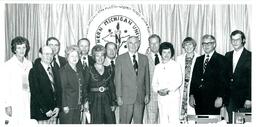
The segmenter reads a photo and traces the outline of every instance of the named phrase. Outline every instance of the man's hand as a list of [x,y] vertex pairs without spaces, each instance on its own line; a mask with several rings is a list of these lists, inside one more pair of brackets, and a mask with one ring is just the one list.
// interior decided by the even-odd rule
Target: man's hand
[[69,111],[69,107],[65,106],[67,107],[63,107],[64,114],[65,112],[67,114]]
[[146,95],[145,97],[145,101],[144,99],[145,104],[148,104],[150,100],[149,95]]
[[244,107],[247,108],[251,108],[251,101],[250,100],[246,100],[244,104]]
[[214,107],[215,105],[216,108],[220,108],[222,106],[223,102],[223,101],[222,97],[217,97],[215,101]]
[[53,114],[52,110],[49,110],[46,114],[47,117],[51,117]]
[[5,108],[5,111],[7,115],[11,117],[12,115],[12,108],[13,107],[9,106]]
[[114,111],[116,110],[116,106],[111,106],[111,111],[115,112]]
[[56,107],[56,109],[55,107],[52,113],[53,113],[53,116],[52,117],[56,118],[58,116],[59,112],[60,109]]
[[165,96],[169,94],[169,91],[166,87],[165,89],[161,89],[156,92],[161,96]]
[[117,102],[119,106],[123,105],[123,101],[121,97],[117,97]]
[[189,102],[190,106],[194,108],[196,104],[195,101],[195,99],[193,95],[190,95],[189,100]]

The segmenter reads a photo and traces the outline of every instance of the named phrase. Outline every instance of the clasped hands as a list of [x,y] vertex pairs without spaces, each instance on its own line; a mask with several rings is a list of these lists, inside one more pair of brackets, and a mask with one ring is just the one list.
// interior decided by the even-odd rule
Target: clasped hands
[[161,96],[165,96],[169,94],[170,90],[169,91],[166,87],[165,89],[161,89],[156,92]]

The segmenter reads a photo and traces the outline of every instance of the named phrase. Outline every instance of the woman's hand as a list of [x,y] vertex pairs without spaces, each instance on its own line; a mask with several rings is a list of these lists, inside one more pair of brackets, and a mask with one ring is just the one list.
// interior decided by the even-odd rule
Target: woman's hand
[[69,107],[63,107],[64,114],[65,112],[67,114],[69,111]]

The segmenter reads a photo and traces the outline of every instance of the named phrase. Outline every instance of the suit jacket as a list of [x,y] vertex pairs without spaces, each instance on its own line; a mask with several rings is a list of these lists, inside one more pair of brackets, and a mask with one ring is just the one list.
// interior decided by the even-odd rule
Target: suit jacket
[[228,78],[227,61],[225,57],[216,52],[214,52],[209,62],[208,63],[206,68],[205,73],[203,73],[203,69],[204,59],[205,55],[202,55],[197,58],[194,66],[191,83],[190,90],[190,95],[194,95],[196,102],[197,106],[198,104],[198,100],[205,105],[215,106],[214,105],[215,99],[218,97],[222,97],[224,100],[225,94],[225,90],[228,84]]
[[[67,61],[66,58],[63,57],[58,55],[58,57],[60,64],[60,68],[62,68],[65,64],[66,66]],[[34,62],[35,65],[39,65],[37,64],[41,62],[41,58],[37,58]],[[54,69],[59,70],[58,68],[53,67]]]
[[47,112],[50,110],[52,110],[57,107],[60,108],[61,104],[61,88],[59,78],[59,72],[52,69],[52,70],[54,77],[54,87],[55,91],[53,91],[50,79],[49,78],[46,71],[43,66],[40,62],[37,62],[37,64],[34,64],[32,69],[30,70],[29,75],[29,82],[31,94],[31,117],[32,119],[41,120],[46,120],[50,118],[46,116],[46,112]]
[[[233,68],[230,68],[230,73],[231,73],[230,79],[229,94],[229,98],[231,98],[239,107],[243,107],[245,100],[251,100],[251,52],[244,48],[236,66],[234,73],[232,69]],[[234,66],[233,65],[233,55],[234,51],[229,51],[231,52],[227,52],[226,55],[225,55],[228,60],[229,64],[230,67]]]
[[60,68],[64,67],[65,66],[67,62],[66,58],[58,55],[59,62],[60,64]]
[[116,61],[115,72],[115,77],[116,93],[117,97],[121,97],[125,105],[126,104],[134,104],[136,101],[140,103],[144,103],[145,95],[150,95],[150,88],[149,69],[148,60],[146,56],[139,53],[138,54],[138,75],[136,75],[136,73],[133,67],[133,63],[130,58],[129,53],[127,52],[117,57]]
[[[77,66],[78,70],[82,70],[82,72],[85,82],[86,85],[89,86],[89,83],[88,85],[89,81],[90,74],[89,71],[89,67],[88,66],[85,68],[84,69],[81,61],[79,58],[79,60],[76,66]],[[89,66],[94,66],[95,61],[92,57],[88,55],[88,60]]]
[[[62,89],[62,107],[64,107],[68,106],[70,109],[75,108],[80,108],[79,105],[80,104],[84,104],[86,100],[87,92],[86,86],[85,82],[84,77],[81,70],[77,69],[77,72],[74,71],[69,64],[67,64],[62,68],[60,70],[60,78]],[[82,94],[80,95],[79,90],[80,90]],[[80,100],[79,98],[80,96]]]

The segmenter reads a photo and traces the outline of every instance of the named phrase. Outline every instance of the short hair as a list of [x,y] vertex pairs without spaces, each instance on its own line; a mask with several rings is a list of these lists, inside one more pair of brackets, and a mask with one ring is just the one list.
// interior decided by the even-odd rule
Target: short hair
[[172,43],[168,42],[164,42],[160,44],[159,51],[159,53],[162,57],[162,51],[165,49],[170,49],[171,51],[171,59],[173,57],[175,53],[174,48]]
[[95,61],[95,56],[97,52],[103,52],[105,59],[106,57],[106,52],[105,47],[99,44],[95,45],[92,49],[92,56]]
[[11,45],[11,49],[12,53],[16,54],[16,46],[19,45],[25,44],[26,48],[25,55],[23,56],[27,57],[28,55],[28,53],[30,49],[29,42],[27,38],[20,36],[15,37],[13,40],[12,38]]
[[194,48],[198,45],[197,44],[195,40],[191,37],[187,37],[183,40],[182,44],[182,48],[184,48],[186,43],[191,42],[193,44]]
[[70,45],[72,46],[68,46],[65,50],[65,56],[67,60],[69,56],[71,52],[72,52],[76,51],[78,55],[79,59],[80,57],[80,50],[78,46],[76,45]]
[[246,40],[245,34],[243,32],[239,30],[236,30],[232,32],[230,36],[231,40],[233,35],[234,37],[236,34],[240,34],[241,35],[242,43],[244,46],[246,42],[245,40]]
[[117,50],[117,44],[113,42],[107,42],[105,45],[105,49],[107,49],[107,46],[111,44],[113,44]]
[[212,35],[207,34],[203,36],[201,40],[202,43],[204,39],[206,39],[210,38],[210,39],[214,40],[215,44],[216,42],[216,40],[214,36]]
[[135,38],[139,40],[140,43],[140,40],[138,36],[129,36],[127,39],[127,43],[128,41],[129,40],[133,38]]
[[82,38],[78,40],[77,44],[79,47],[80,42],[84,40],[89,42],[89,46],[90,44],[90,42],[88,38]]
[[148,40],[150,43],[150,39],[154,38],[158,38],[159,42],[160,43],[161,43],[161,39],[159,35],[155,34],[153,34],[149,36]]
[[46,44],[48,47],[49,41],[54,40],[56,40],[57,41],[59,46],[60,46],[60,41],[55,37],[50,37],[46,40]]

